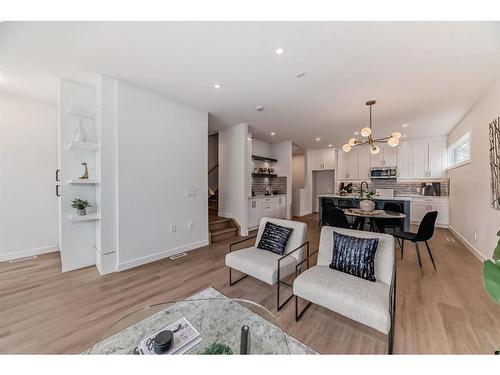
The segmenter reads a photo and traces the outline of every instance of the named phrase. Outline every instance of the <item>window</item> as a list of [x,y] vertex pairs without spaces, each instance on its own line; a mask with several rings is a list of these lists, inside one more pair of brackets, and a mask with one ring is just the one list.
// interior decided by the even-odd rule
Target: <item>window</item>
[[456,142],[449,147],[449,167],[451,168],[462,165],[467,163],[471,161],[470,142],[470,132],[468,132]]

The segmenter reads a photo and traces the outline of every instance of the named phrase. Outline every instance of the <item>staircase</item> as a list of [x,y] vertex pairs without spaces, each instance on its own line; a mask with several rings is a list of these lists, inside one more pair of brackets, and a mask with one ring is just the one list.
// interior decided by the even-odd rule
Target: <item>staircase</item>
[[234,219],[219,217],[218,214],[218,196],[216,192],[214,195],[210,196],[208,201],[209,215],[209,223],[210,243],[218,242],[237,237],[238,235],[238,227],[233,220]]

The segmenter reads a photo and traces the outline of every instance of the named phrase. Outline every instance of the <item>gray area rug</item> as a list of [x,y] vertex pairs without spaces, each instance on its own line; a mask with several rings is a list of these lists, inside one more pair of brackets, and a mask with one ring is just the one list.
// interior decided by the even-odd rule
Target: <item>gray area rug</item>
[[[294,338],[288,335],[275,325],[236,301],[232,301],[212,287],[200,291],[185,301],[177,302],[149,317],[134,324],[96,344],[91,350],[91,354],[132,354],[134,349],[140,341],[179,319],[185,317],[201,333],[202,341],[191,350],[189,354],[199,354],[211,344],[216,342],[228,345],[235,353],[239,353],[241,327],[247,324],[250,328],[250,342],[251,354],[319,354]],[[251,302],[242,304],[252,306]]]

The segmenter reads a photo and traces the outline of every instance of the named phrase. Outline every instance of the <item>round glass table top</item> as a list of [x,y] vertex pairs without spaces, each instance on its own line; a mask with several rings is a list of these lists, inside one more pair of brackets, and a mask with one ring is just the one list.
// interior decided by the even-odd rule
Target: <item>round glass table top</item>
[[[156,335],[167,328],[172,332],[174,337],[173,342],[167,354],[206,354],[211,351],[219,355],[221,350],[228,354],[291,354],[287,337],[280,327],[274,315],[264,307],[251,301],[240,299],[223,298],[209,298],[191,299],[161,303],[146,306],[124,316],[115,322],[100,335],[87,353],[92,354],[154,354],[153,342]],[[247,334],[241,332],[248,327]]]

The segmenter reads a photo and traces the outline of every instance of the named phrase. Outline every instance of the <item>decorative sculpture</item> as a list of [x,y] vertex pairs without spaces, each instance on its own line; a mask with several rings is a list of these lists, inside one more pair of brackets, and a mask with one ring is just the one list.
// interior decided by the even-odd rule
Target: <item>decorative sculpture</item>
[[489,125],[489,151],[490,159],[491,179],[492,207],[500,210],[500,116],[493,121]]
[[89,179],[88,166],[87,162],[82,162],[81,165],[84,166],[84,174],[78,179]]

